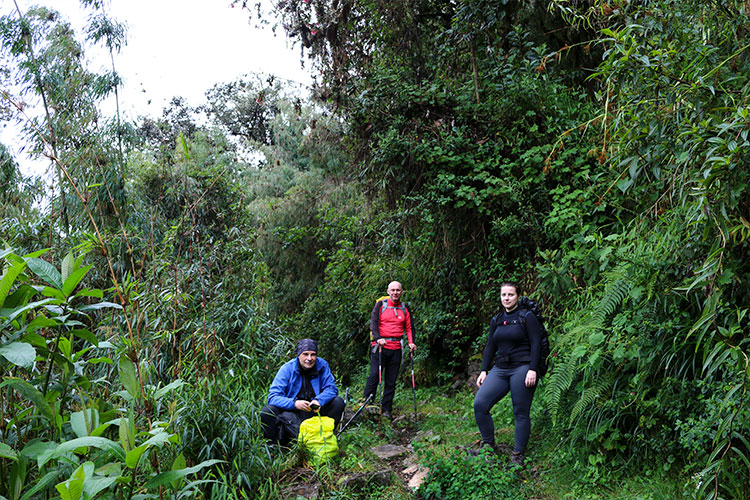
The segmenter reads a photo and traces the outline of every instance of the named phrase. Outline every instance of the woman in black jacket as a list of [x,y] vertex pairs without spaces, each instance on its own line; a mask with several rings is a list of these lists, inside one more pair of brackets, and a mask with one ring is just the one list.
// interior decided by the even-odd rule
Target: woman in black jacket
[[535,315],[518,307],[520,288],[515,282],[506,282],[501,285],[501,300],[504,311],[495,317],[491,323],[487,343],[483,353],[482,369],[476,382],[479,389],[475,396],[474,405],[475,418],[481,434],[483,444],[495,448],[494,425],[490,412],[491,408],[510,391],[511,395],[515,422],[515,442],[511,462],[522,465],[530,433],[530,410],[537,382],[537,373],[540,361],[541,334],[539,324]]

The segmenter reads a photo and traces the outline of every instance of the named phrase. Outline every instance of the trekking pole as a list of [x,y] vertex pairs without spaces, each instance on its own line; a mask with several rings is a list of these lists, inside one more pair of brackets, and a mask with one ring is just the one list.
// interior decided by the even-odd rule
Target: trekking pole
[[[348,405],[349,395],[349,387],[347,387],[345,392],[344,401],[344,406],[346,407],[347,403]],[[339,433],[342,431],[343,419],[339,422]],[[343,417],[343,412],[342,415]]]
[[417,428],[417,409],[416,394],[415,379],[414,368],[413,357],[413,353],[410,348],[410,353],[411,375],[413,392],[414,410],[414,415],[415,431]]
[[[382,382],[382,348],[383,347],[378,344],[378,368],[379,382],[379,386],[382,386],[381,406],[382,404],[382,399],[384,395],[384,391],[385,389]],[[381,414],[382,412],[382,406],[381,408]]]
[[364,403],[361,406],[347,422],[342,426],[337,435],[337,437],[348,427],[353,420],[357,417],[370,401],[373,396],[372,392],[366,399]]

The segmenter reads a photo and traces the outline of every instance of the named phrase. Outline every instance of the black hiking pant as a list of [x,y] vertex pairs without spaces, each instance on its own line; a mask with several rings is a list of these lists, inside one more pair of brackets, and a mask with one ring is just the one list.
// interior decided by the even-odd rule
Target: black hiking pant
[[[299,433],[300,424],[305,420],[316,415],[316,412],[309,412],[297,410],[287,410],[271,405],[267,405],[262,408],[260,415],[261,425],[264,437],[273,443],[278,443],[284,446],[297,437]],[[336,426],[338,426],[341,420],[345,406],[345,403],[342,398],[337,396],[332,400],[320,409],[320,415],[329,417],[334,420]]]
[[380,355],[377,349],[370,354],[370,374],[366,383],[363,396],[366,398],[371,394],[375,397],[377,392],[379,381],[379,363],[382,367],[382,376],[384,387],[381,409],[384,413],[392,411],[396,382],[402,359],[402,353],[401,349],[394,350],[382,348]]
[[526,387],[525,380],[529,367],[528,363],[514,368],[500,368],[493,366],[475,396],[474,403],[474,409],[475,417],[483,442],[495,445],[494,424],[489,410],[509,392],[511,393],[515,425],[515,438],[514,451],[524,453],[529,440],[531,424],[529,415],[536,386]]

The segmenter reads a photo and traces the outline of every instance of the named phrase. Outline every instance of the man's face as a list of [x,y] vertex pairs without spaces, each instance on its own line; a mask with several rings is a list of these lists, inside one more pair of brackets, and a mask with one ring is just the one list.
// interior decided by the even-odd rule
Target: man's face
[[314,351],[303,351],[298,357],[300,365],[305,369],[309,369],[315,366],[317,358],[317,353]]
[[396,282],[392,282],[388,288],[387,293],[392,302],[399,302],[402,294],[402,287],[400,283]]

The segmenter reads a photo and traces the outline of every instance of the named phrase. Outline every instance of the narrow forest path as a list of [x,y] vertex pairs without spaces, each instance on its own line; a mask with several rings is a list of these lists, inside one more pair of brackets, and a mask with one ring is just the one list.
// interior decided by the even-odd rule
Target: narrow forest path
[[[460,383],[438,393],[435,388],[418,392],[417,419],[415,423],[413,407],[406,404],[405,394],[398,398],[394,420],[381,419],[377,407],[367,407],[338,438],[340,454],[331,464],[317,469],[298,463],[281,478],[284,485],[281,498],[317,500],[331,498],[362,499],[375,497],[396,500],[408,500],[425,497],[417,494],[419,487],[427,481],[435,481],[435,477],[430,477],[430,464],[436,464],[444,469],[446,461],[460,465],[464,462],[470,464],[487,458],[473,456],[470,451],[476,447],[478,435],[473,418],[473,392],[469,383]],[[530,491],[538,488],[530,487],[541,479],[536,467],[530,466],[510,472],[511,466],[507,458],[510,454],[513,430],[506,419],[498,419],[498,456],[491,459],[492,466],[529,491],[512,497],[529,500],[542,500],[546,498]],[[474,479],[465,471],[440,469],[436,473],[446,477],[467,475],[466,480]],[[343,421],[347,422],[359,407],[353,406],[346,409]],[[501,414],[510,408],[499,408]],[[447,496],[443,498],[463,498]]]

